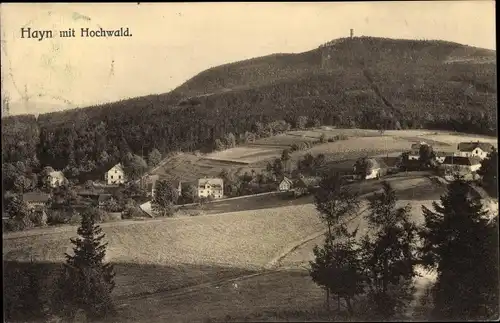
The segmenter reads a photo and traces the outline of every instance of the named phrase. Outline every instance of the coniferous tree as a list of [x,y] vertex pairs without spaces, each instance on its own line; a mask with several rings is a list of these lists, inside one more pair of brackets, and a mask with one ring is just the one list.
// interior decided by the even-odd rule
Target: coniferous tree
[[161,162],[162,156],[158,149],[155,148],[149,153],[148,158],[148,162],[150,166],[156,166]]
[[114,277],[115,275],[113,265],[109,263],[104,262],[107,244],[102,242],[105,236],[99,226],[95,224],[95,220],[96,214],[95,209],[88,209],[83,212],[80,226],[77,230],[79,237],[69,239],[74,246],[73,251],[73,255],[66,254],[66,261],[59,284],[59,288],[56,293],[53,305],[55,310],[67,318],[75,315],[77,311],[83,310],[89,318],[99,318],[114,312],[111,296],[112,291],[115,286]]
[[179,193],[176,187],[169,182],[163,180],[159,180],[156,184],[155,193],[152,202],[152,206],[153,210],[162,216],[171,216],[174,212],[174,207],[177,202],[179,197]]
[[392,317],[403,309],[410,302],[413,291],[412,278],[417,275],[415,271],[416,259],[416,248],[417,228],[410,218],[410,205],[396,209],[396,197],[395,192],[387,182],[383,182],[383,192],[374,194],[369,200],[370,204],[370,211],[365,217],[371,232],[363,237],[361,244],[365,273],[368,280],[369,295],[374,305],[375,314],[381,319],[387,319]]
[[494,197],[498,197],[498,152],[499,151],[495,150],[489,154],[481,163],[481,167],[477,173],[482,176],[482,183],[485,189]]
[[350,314],[352,314],[351,298],[362,292],[362,280],[360,264],[358,255],[359,251],[355,239],[357,231],[349,232],[345,222],[351,216],[358,212],[360,204],[357,194],[342,186],[339,175],[334,173],[325,176],[321,181],[318,189],[315,194],[315,204],[321,219],[326,225],[328,230],[325,235],[324,245],[320,247],[316,245],[313,250],[316,259],[310,262],[311,267],[310,275],[314,282],[325,289],[328,309],[330,298],[330,293],[337,295],[338,299],[343,298],[346,302]]
[[434,308],[431,315],[437,319],[460,320],[486,320],[498,317],[498,294],[499,290],[498,253],[498,223],[489,219],[480,199],[467,182],[457,176],[454,181],[449,184],[447,192],[441,198],[440,203],[433,203],[434,212],[423,206],[423,213],[426,221],[419,234],[422,239],[421,255],[423,265],[437,271],[437,279],[432,292]]

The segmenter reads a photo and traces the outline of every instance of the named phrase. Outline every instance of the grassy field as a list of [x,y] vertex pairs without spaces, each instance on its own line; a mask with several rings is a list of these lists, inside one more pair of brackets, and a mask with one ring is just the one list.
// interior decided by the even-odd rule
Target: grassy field
[[[267,206],[275,208],[244,211],[240,208],[266,203],[266,196],[222,202],[211,211],[241,209],[235,212],[202,216],[173,218],[136,222],[130,221],[106,224],[102,226],[109,242],[107,258],[115,264],[117,288],[114,293],[121,313],[113,322],[134,322],[145,320],[156,322],[201,322],[211,318],[217,321],[225,320],[229,314],[231,320],[278,320],[312,318],[324,319],[321,309],[324,299],[323,291],[315,285],[300,265],[304,265],[310,257],[312,247],[321,237],[305,244],[288,254],[298,243],[323,232],[324,226],[319,222],[314,205],[305,203],[312,202],[311,197],[290,201],[267,198],[277,204]],[[56,231],[52,234],[34,235],[3,235],[3,258],[6,263],[25,261],[33,256],[36,262],[49,263],[54,269],[63,259],[64,252],[70,252],[69,238],[76,234],[74,229],[69,231]],[[435,199],[442,193],[443,189],[424,177],[407,177],[395,176],[387,179],[398,192],[399,197],[415,205],[413,211],[419,211],[420,199]],[[361,194],[380,188],[380,181],[363,181],[358,189]],[[280,264],[287,270],[269,273],[266,268],[273,260],[282,258]],[[291,205],[278,207],[280,201]],[[227,279],[236,279],[237,287]],[[252,273],[257,276],[242,278]],[[364,224],[354,221],[352,225]]]
[[[196,281],[217,277],[220,269],[204,271],[202,267],[233,268],[237,269],[227,269],[228,275],[237,272],[256,270],[262,268],[275,256],[292,243],[321,229],[322,225],[319,221],[311,204],[298,206],[193,217],[177,218],[102,227],[109,243],[107,260],[120,264],[117,270],[117,295],[122,295],[132,291],[138,293],[154,289],[167,289],[179,287],[179,283],[184,284],[188,281]],[[65,252],[70,252],[69,238],[75,236],[75,231],[41,235],[21,237],[10,239],[4,235],[3,261],[26,261],[32,256],[36,261],[57,263],[63,261]],[[164,270],[166,279],[161,279],[160,270],[156,280],[154,272],[150,275],[144,273],[140,266],[154,266],[172,268]],[[200,266],[199,270],[186,270],[193,267]]]
[[342,162],[351,167],[356,158],[367,156],[381,156],[385,155],[396,156],[409,149],[413,143],[424,141],[433,145],[435,150],[439,151],[452,152],[456,150],[456,145],[462,141],[485,141],[497,146],[497,138],[439,131],[425,130],[388,130],[382,134],[376,130],[364,129],[333,129],[325,126],[315,129],[291,131],[287,133],[267,138],[262,138],[253,143],[240,146],[223,151],[215,152],[202,156],[185,153],[179,154],[169,159],[164,165],[154,172],[164,178],[169,179],[192,180],[205,176],[217,176],[224,169],[236,174],[241,174],[254,170],[259,173],[264,170],[268,162],[280,156],[282,151],[295,143],[317,141],[323,133],[327,138],[339,135],[346,135],[348,139],[316,145],[309,149],[292,153],[292,164],[294,164],[306,154],[310,153],[314,155],[324,154],[328,162]]
[[[342,320],[342,317],[329,317],[324,314],[324,291],[313,283],[307,271],[308,260],[312,259],[312,247],[324,238],[320,236],[301,245],[284,256],[279,263],[280,267],[278,271],[269,273],[265,272],[260,275],[205,287],[176,295],[172,295],[168,293],[130,301],[124,300],[119,319],[123,322],[133,322],[146,317],[154,322],[160,322],[167,319],[173,322],[206,322],[208,318],[215,322],[226,321],[271,321]],[[403,180],[394,178],[391,182],[402,200],[399,205],[411,203],[413,219],[418,223],[422,223],[421,204],[430,207],[433,200],[438,198],[445,189],[427,179],[419,178]],[[350,229],[359,226],[360,230],[360,235],[366,232],[366,224],[359,218],[350,223]],[[379,181],[372,181],[366,186],[371,189],[380,185]],[[426,191],[427,195],[415,196],[422,190]],[[428,198],[428,200],[412,200],[413,197],[418,198]],[[150,310],[155,312],[154,319],[149,315]],[[365,201],[361,207],[362,211],[367,205]],[[334,316],[339,312],[333,311]]]

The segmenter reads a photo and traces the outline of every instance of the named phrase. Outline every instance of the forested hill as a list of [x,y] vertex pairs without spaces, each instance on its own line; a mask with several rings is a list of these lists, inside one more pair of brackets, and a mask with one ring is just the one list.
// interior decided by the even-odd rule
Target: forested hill
[[233,132],[237,136],[249,131],[259,134],[270,133],[267,124],[277,120],[284,120],[293,126],[299,116],[306,116],[316,124],[325,124],[343,127],[376,128],[437,128],[496,135],[496,59],[494,51],[440,41],[398,40],[364,37],[349,39],[338,39],[308,52],[297,54],[276,54],[212,68],[197,75],[170,93],[141,97],[98,106],[40,115],[37,119],[26,116],[2,118],[3,161],[9,163],[38,159],[42,164],[62,169],[68,166],[87,172],[113,161],[117,161],[128,152],[145,156],[155,147],[163,153],[182,150],[211,149],[216,139]]

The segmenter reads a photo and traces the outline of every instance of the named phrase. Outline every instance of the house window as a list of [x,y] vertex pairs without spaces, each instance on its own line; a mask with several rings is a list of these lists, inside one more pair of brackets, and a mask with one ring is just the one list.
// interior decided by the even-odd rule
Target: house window
[[111,179],[113,179],[113,175],[111,175]]
[[119,179],[123,178],[121,177],[123,176],[119,175]]
[[116,175],[117,171],[117,170],[115,169],[114,171]]

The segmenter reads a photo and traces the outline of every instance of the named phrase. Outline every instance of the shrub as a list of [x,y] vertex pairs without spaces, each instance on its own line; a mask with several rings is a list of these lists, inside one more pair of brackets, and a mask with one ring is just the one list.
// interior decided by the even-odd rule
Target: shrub
[[69,219],[67,223],[72,224],[72,225],[80,223],[82,218],[81,217],[80,213],[76,212],[73,212]]
[[341,140],[347,140],[348,138],[348,136],[344,134],[338,134],[340,135],[336,135],[334,138],[336,141]]
[[133,206],[128,208],[122,212],[122,219],[129,219],[142,217],[144,216],[144,212],[137,206]]
[[50,225],[56,225],[68,223],[69,220],[71,215],[69,215],[66,211],[58,209],[52,209],[54,210],[49,210],[47,216],[47,223]]

